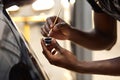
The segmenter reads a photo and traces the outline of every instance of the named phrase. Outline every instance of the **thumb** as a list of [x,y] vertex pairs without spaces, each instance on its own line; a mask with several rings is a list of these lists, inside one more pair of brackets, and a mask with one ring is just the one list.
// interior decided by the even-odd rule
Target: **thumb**
[[57,32],[63,29],[64,29],[64,27],[66,23],[64,22],[60,22],[54,25],[52,24],[51,23],[50,28],[51,28],[49,32],[49,36],[51,36],[55,33],[53,32]]
[[55,26],[54,24],[53,30],[55,31],[63,29],[66,23],[64,22],[61,22],[57,23]]
[[53,37],[52,44],[53,45],[55,49],[61,53],[63,52],[63,49]]

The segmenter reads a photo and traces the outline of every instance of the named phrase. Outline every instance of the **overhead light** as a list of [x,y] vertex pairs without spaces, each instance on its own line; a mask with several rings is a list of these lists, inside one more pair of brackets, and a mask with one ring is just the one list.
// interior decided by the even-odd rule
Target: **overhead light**
[[73,4],[75,3],[75,0],[70,0],[70,3]]
[[37,11],[43,10],[47,10],[51,9],[54,5],[54,0],[38,0],[36,1],[32,4],[32,8]]
[[19,9],[20,8],[16,5],[15,5],[13,6],[12,6],[8,8],[7,7],[7,11],[18,11]]
[[67,0],[61,0],[61,4],[62,4],[64,8],[68,8],[69,6],[69,1]]

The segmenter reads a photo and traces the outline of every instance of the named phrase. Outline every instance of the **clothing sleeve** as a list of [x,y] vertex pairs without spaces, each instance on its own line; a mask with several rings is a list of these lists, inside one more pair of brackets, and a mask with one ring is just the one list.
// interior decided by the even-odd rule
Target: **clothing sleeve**
[[97,5],[99,4],[96,4],[95,0],[87,0],[88,2],[91,6],[94,11],[98,13],[102,13],[103,12],[102,9]]

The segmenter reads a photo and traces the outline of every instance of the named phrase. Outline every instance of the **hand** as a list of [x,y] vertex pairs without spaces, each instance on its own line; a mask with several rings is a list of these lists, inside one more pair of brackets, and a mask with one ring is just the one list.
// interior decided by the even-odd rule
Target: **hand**
[[47,18],[45,25],[41,28],[41,32],[43,36],[47,36],[51,28],[53,28],[50,34],[51,37],[61,40],[65,40],[69,38],[70,34],[71,26],[70,28],[70,24],[69,26],[65,21],[58,17],[58,18],[55,24],[54,23],[54,22],[56,18],[56,16],[51,17]]
[[73,70],[74,66],[76,66],[78,63],[78,61],[76,57],[69,51],[63,48],[57,43],[55,39],[53,39],[50,45],[46,46],[44,40],[41,41],[41,44],[43,49],[43,53],[50,63],[57,66],[65,68],[71,70]]

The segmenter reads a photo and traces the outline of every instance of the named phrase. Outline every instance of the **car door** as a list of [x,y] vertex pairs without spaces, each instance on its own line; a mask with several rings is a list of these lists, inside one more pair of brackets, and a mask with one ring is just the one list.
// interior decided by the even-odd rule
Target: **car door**
[[44,70],[41,64],[38,60],[35,54],[30,47],[29,43],[26,41],[24,37],[19,31],[10,18],[8,14],[4,8],[2,7],[0,7],[0,80],[49,80],[49,78],[45,71]]

